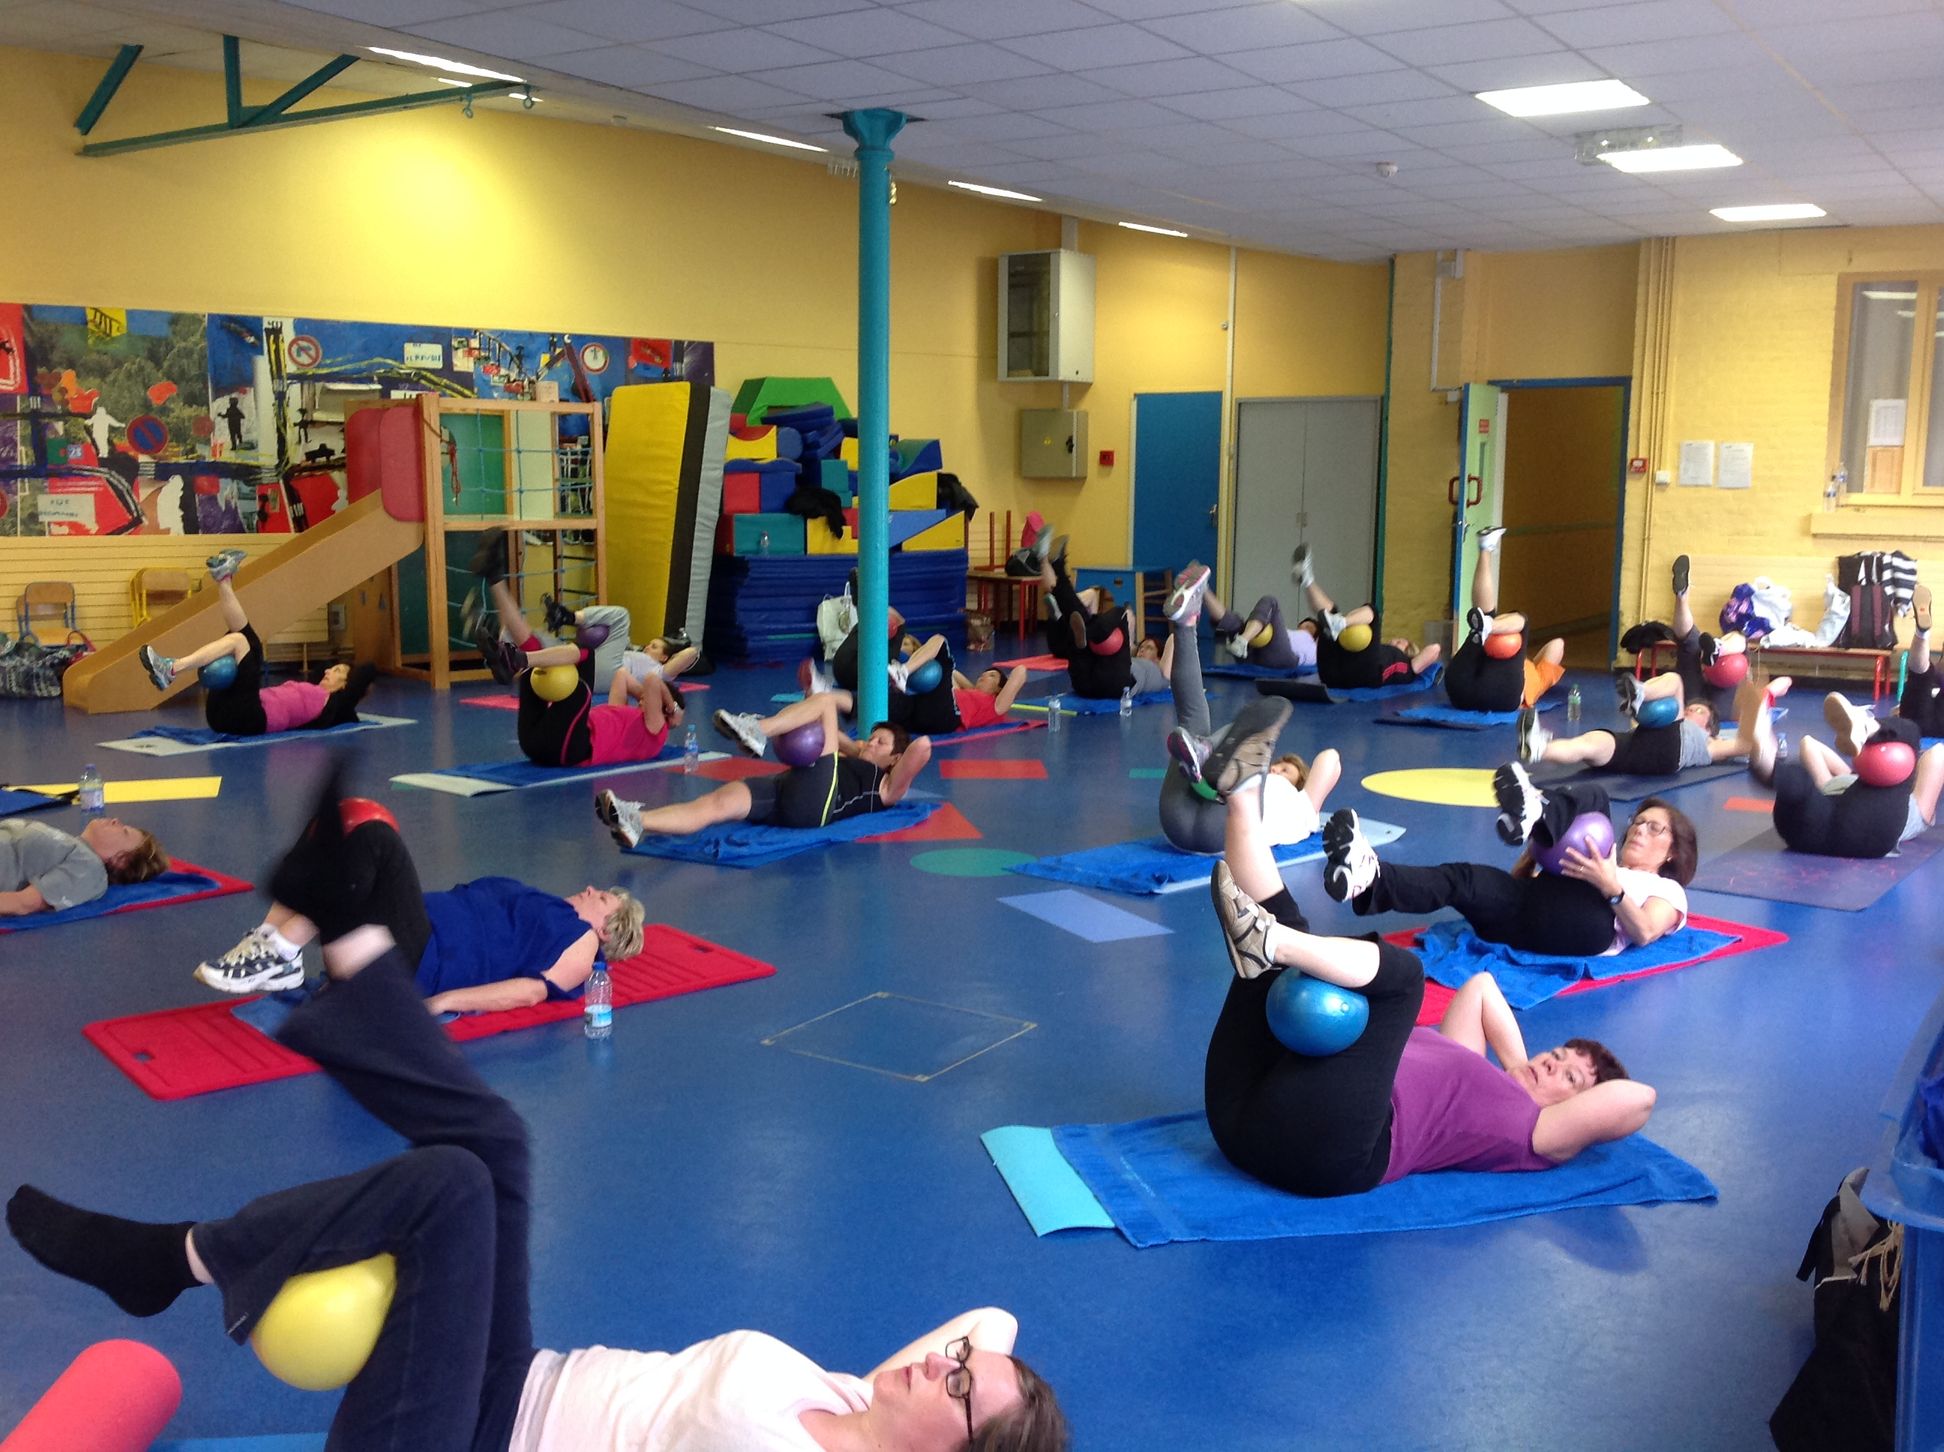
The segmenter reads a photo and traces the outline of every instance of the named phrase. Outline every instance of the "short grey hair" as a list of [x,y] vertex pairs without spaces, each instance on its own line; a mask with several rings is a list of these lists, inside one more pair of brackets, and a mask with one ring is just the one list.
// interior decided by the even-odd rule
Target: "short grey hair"
[[645,907],[639,899],[623,888],[616,886],[607,890],[618,899],[618,904],[608,916],[604,925],[607,936],[604,954],[610,962],[628,959],[640,953],[644,941]]

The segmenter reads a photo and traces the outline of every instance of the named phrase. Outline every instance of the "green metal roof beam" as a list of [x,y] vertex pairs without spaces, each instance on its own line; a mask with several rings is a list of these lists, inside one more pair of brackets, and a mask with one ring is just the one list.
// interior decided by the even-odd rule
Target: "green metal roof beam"
[[293,86],[274,100],[251,113],[247,118],[250,124],[255,125],[286,113],[290,107],[309,96],[359,60],[357,55],[341,54],[319,68],[311,75]]
[[242,86],[240,60],[240,43],[237,37],[225,34],[222,38],[225,78],[226,113],[229,125],[233,127],[242,123],[245,118],[242,96]]
[[525,85],[520,81],[483,81],[464,88],[449,88],[270,116],[261,120],[251,114],[235,125],[223,123],[87,144],[80,148],[81,156],[98,157],[169,146],[226,136],[235,136],[365,116],[380,115],[494,95]]
[[75,122],[76,129],[85,136],[93,129],[117,92],[144,47],[137,45],[123,44],[110,63],[92,95]]

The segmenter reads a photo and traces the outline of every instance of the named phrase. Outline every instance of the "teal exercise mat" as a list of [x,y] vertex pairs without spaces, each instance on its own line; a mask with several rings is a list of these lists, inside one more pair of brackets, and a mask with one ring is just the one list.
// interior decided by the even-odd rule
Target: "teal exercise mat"
[[291,731],[242,736],[219,732],[205,727],[162,725],[148,727],[129,738],[98,742],[99,746],[119,751],[155,757],[193,754],[215,750],[273,745],[283,741],[324,739],[362,731],[414,725],[416,720],[366,713],[356,720],[314,730],[301,728]]

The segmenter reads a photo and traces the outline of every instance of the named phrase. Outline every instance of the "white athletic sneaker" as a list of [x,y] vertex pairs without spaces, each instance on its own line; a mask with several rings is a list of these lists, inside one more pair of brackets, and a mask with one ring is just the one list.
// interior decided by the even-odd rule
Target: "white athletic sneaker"
[[1543,815],[1544,796],[1521,763],[1506,763],[1495,770],[1493,780],[1495,796],[1501,809],[1495,824],[1502,841],[1511,846],[1522,846]]
[[1501,525],[1482,528],[1477,535],[1477,548],[1480,553],[1495,553],[1506,531],[1506,527]]
[[834,677],[816,657],[808,657],[799,665],[798,680],[800,689],[806,697],[831,691],[835,685]]
[[305,980],[302,958],[286,959],[273,947],[265,930],[260,926],[219,958],[199,964],[194,975],[206,985],[225,993],[238,994],[278,991],[301,987]]
[[1635,719],[1644,694],[1642,684],[1630,673],[1623,671],[1615,676],[1616,702],[1623,716],[1630,720]]
[[1171,623],[1190,623],[1199,613],[1202,599],[1210,574],[1208,567],[1191,560],[1177,576],[1175,585],[1167,600],[1165,613]]
[[908,678],[910,669],[902,662],[891,662],[887,667],[889,678],[892,685],[901,694],[909,694]]
[[1535,707],[1525,706],[1520,709],[1517,726],[1519,755],[1522,762],[1529,765],[1542,759],[1546,747],[1552,739],[1551,733],[1540,724],[1539,713]]
[[1249,652],[1250,647],[1248,639],[1243,635],[1239,633],[1226,641],[1226,648],[1235,660],[1240,661],[1245,660]]
[[1292,556],[1291,573],[1292,582],[1305,591],[1313,586],[1315,580],[1313,562],[1310,547],[1306,544],[1297,546]]
[[1322,835],[1326,858],[1324,881],[1326,892],[1336,901],[1347,901],[1367,891],[1377,878],[1380,864],[1375,852],[1361,832],[1358,815],[1355,810],[1346,808],[1333,813],[1324,826]]
[[1331,640],[1337,640],[1348,626],[1347,620],[1342,614],[1335,611],[1326,611],[1321,613],[1324,626]]
[[1878,725],[1877,719],[1869,709],[1854,705],[1838,692],[1830,692],[1824,698],[1824,716],[1835,735],[1835,745],[1845,756],[1853,758],[1876,730]]
[[747,755],[760,758],[765,755],[768,740],[759,723],[761,719],[753,714],[717,710],[714,715],[714,724],[718,732],[734,741]]
[[625,848],[631,848],[639,842],[644,832],[641,820],[641,807],[639,803],[620,798],[610,790],[603,790],[596,795],[595,806],[597,817],[605,824],[616,841]]

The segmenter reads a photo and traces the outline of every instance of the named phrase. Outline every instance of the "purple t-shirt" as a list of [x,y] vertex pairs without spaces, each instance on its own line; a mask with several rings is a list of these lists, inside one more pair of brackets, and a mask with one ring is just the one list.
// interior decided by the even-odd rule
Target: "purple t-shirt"
[[266,734],[291,730],[315,720],[325,707],[329,694],[322,686],[303,681],[293,681],[260,690],[259,696],[266,720]]
[[1388,1183],[1413,1172],[1446,1169],[1513,1171],[1548,1169],[1556,1163],[1534,1152],[1530,1143],[1541,1109],[1520,1084],[1492,1062],[1431,1028],[1417,1027],[1406,1044],[1392,1088],[1393,1121],[1389,1164],[1382,1181]]

